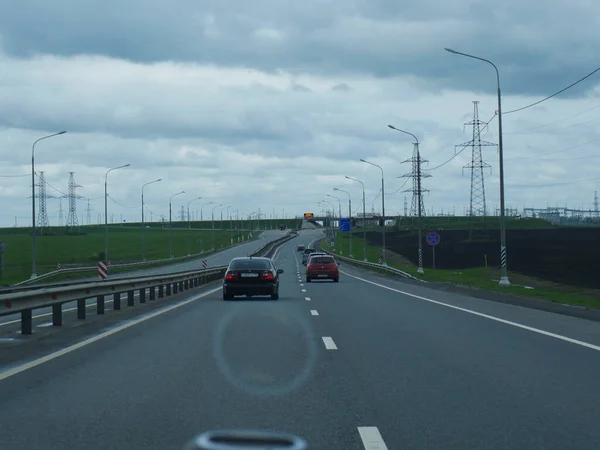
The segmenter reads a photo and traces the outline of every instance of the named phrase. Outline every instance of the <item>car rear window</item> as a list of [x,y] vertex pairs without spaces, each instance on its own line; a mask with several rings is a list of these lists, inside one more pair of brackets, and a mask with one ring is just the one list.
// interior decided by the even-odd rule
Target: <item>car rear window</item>
[[315,256],[310,259],[311,264],[312,263],[317,264],[335,264],[335,262],[334,258],[327,256]]
[[305,254],[315,253],[316,251],[316,249],[314,249],[306,248],[304,251]]
[[271,270],[271,265],[268,260],[256,259],[242,259],[240,260],[235,260],[231,262],[230,267],[231,270]]

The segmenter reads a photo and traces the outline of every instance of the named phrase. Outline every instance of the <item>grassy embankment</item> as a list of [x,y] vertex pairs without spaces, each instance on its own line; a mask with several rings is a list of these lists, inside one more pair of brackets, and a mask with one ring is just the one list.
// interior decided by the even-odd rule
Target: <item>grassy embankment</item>
[[[63,268],[93,266],[102,259],[104,252],[104,226],[86,226],[78,228],[81,234],[64,235],[64,228],[49,228],[50,235],[37,236],[37,271],[39,275],[55,270],[58,262]],[[160,228],[154,225],[150,228],[112,225],[109,229],[109,248],[108,255],[113,264],[138,262],[142,261],[142,232],[145,232],[145,257],[149,261],[169,258],[169,231],[165,228]],[[0,230],[0,238],[5,244],[1,284],[8,285],[28,279],[31,274],[31,239],[30,228],[6,228]],[[248,240],[251,232],[247,230],[205,230],[173,228],[172,233],[173,256],[180,257],[189,254],[195,254],[212,249],[213,237],[216,249],[230,245],[230,238],[236,243],[240,240]],[[95,275],[95,271],[69,275],[74,277]],[[60,278],[53,278],[44,281],[55,281]],[[138,270],[143,267],[138,266],[130,270]]]
[[[399,269],[428,282],[447,283],[490,291],[503,292],[526,298],[540,298],[554,302],[570,304],[587,307],[600,308],[600,290],[566,285],[523,275],[518,273],[509,272],[509,278],[512,285],[508,288],[499,287],[498,282],[501,273],[498,267],[485,267],[482,261],[482,267],[478,267],[458,270],[434,270],[430,267],[424,267],[425,274],[417,274],[417,267],[406,258],[388,251],[388,265]],[[439,218],[427,218],[429,223],[423,229],[490,229],[497,228],[498,223],[495,219],[482,220],[477,223],[467,218]],[[553,227],[543,220],[529,219],[507,221],[507,228],[536,229]],[[348,256],[349,234],[345,233],[336,233],[335,248],[337,253],[341,248],[343,255]],[[356,232],[352,239],[353,257],[363,260],[363,240],[360,232]],[[377,262],[381,252],[381,246],[367,245],[367,260],[371,262]],[[411,227],[408,220],[397,228],[401,230]],[[380,231],[374,228],[367,231]],[[424,252],[430,249],[427,245]]]

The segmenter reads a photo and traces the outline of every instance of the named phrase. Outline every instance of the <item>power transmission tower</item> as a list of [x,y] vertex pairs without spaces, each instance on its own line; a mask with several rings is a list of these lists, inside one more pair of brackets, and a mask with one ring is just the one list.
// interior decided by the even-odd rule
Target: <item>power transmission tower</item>
[[413,150],[413,156],[401,163],[412,163],[412,171],[401,176],[402,177],[412,178],[412,187],[403,191],[404,192],[412,192],[413,194],[411,204],[410,215],[414,217],[419,215],[419,210],[422,215],[426,215],[422,193],[430,191],[422,188],[422,178],[427,178],[433,176],[430,174],[422,172],[422,164],[429,162],[420,157],[419,147],[415,142]]
[[76,193],[76,188],[81,186],[76,184],[74,177],[74,172],[69,172],[68,195],[68,212],[66,225],[68,229],[73,228],[77,228],[79,224],[76,210],[77,204],[77,199],[80,198]]
[[404,216],[407,217],[408,215],[408,213],[407,198],[405,195],[404,200]]
[[91,207],[90,200],[88,197],[87,202],[86,215],[86,219],[87,225],[91,225]]
[[600,217],[600,207],[599,200],[597,192],[598,191],[594,191],[594,208],[595,216],[596,218]]
[[481,126],[486,127],[487,123],[479,120],[478,105],[479,101],[473,101],[473,121],[463,124],[472,126],[472,140],[454,147],[465,147],[470,146],[472,149],[472,155],[471,162],[463,167],[463,169],[471,169],[471,175],[470,199],[469,216],[487,216],[484,177],[484,168],[491,170],[491,166],[483,161],[481,148],[484,146],[496,146],[497,144],[481,140]]
[[62,198],[59,198],[59,227],[62,227],[64,224],[64,214],[62,204]]
[[39,177],[38,188],[38,193],[39,205],[37,226],[40,228],[41,233],[43,233],[45,228],[49,227],[49,221],[47,211],[47,193],[44,172],[40,171]]
[[181,208],[180,217],[180,221],[183,222],[185,221],[185,214],[184,207],[182,204]]

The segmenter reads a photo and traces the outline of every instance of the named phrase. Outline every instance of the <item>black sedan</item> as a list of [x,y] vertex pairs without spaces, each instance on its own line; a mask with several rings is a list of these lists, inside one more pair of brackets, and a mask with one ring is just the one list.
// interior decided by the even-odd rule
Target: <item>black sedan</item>
[[227,268],[223,284],[223,300],[231,300],[237,295],[244,295],[249,298],[249,297],[261,295],[265,296],[270,295],[273,300],[279,299],[279,274],[283,273],[283,270],[275,268],[271,259],[264,257],[239,257],[233,259]]

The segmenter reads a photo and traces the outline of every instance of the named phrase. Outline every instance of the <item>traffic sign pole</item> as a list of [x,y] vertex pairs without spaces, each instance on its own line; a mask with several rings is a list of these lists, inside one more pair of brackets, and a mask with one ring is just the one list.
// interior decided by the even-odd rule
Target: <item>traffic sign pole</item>
[[428,244],[432,247],[433,267],[433,270],[435,270],[435,247],[439,244],[441,239],[439,233],[435,232],[428,232],[426,236],[426,240]]

